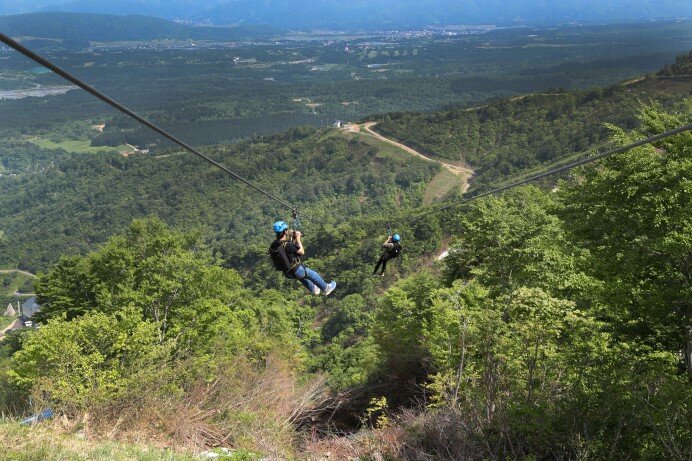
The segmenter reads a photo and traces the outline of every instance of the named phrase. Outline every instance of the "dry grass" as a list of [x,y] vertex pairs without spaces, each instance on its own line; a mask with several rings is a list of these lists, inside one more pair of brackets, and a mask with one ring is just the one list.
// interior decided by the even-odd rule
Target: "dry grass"
[[[52,434],[81,434],[88,440],[106,441],[168,449],[178,452],[197,453],[215,447],[241,448],[261,453],[273,459],[291,459],[298,436],[296,428],[322,411],[331,401],[323,378],[318,377],[304,383],[299,382],[297,375],[286,362],[278,358],[270,357],[259,366],[244,358],[217,368],[213,373],[190,380],[191,384],[184,389],[162,382],[155,383],[153,388],[138,389],[136,396],[103,408],[93,408],[87,413],[59,417],[52,425]],[[177,373],[189,373],[188,365],[180,364]]]
[[406,430],[401,426],[396,425],[380,429],[362,430],[355,434],[347,436],[336,436],[307,443],[304,449],[304,457],[310,461],[325,460],[346,460],[359,459],[368,460],[403,459],[407,435]]
[[166,450],[90,440],[81,432],[71,434],[66,431],[59,420],[51,424],[42,424],[30,427],[8,422],[0,422],[0,459],[4,461],[65,461],[69,460],[98,461],[106,460],[115,461],[188,461],[195,459],[191,454]]
[[392,423],[381,429],[366,429],[349,436],[336,436],[307,443],[304,449],[307,459],[314,460],[332,459],[337,460],[365,459],[370,460],[398,460],[425,461],[443,459],[498,459],[498,455],[479,434],[476,427],[469,423],[469,417],[456,410],[448,409],[440,412],[404,410]]

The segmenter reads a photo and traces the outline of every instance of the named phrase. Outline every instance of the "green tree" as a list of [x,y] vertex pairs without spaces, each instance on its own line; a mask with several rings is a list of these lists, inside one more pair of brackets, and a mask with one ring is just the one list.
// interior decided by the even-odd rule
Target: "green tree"
[[[690,183],[692,134],[688,132],[611,157],[595,166],[583,170],[580,184],[565,184],[561,194],[565,209],[561,213],[574,245],[586,249],[591,256],[583,263],[600,282],[598,290],[594,290],[594,307],[602,318],[606,318],[614,333],[623,341],[633,340],[656,350],[664,350],[673,353],[684,351],[684,364],[692,377],[692,215],[692,187]],[[666,114],[657,106],[642,109],[641,118],[643,131],[630,134],[614,128],[618,144],[628,144],[643,135],[655,134],[690,122],[689,110],[685,115]]]
[[578,267],[578,262],[584,255],[575,250],[566,239],[562,221],[553,213],[557,206],[551,194],[534,187],[523,187],[508,192],[500,196],[485,198],[471,204],[458,214],[460,225],[459,235],[450,247],[449,255],[444,262],[443,271],[446,282],[450,284],[457,279],[468,280],[476,278],[496,295],[509,293],[521,286],[538,287],[548,292],[563,295],[573,295],[588,287],[592,282]]
[[[200,242],[199,236],[170,230],[159,219],[135,220],[125,235],[112,237],[100,250],[82,258],[65,258],[53,270],[38,277],[35,285],[39,302],[43,308],[37,320],[43,322],[55,318],[75,319],[90,312],[113,314],[130,307],[137,309],[144,320],[151,321],[157,330],[160,344],[174,338],[179,353],[201,354],[212,349],[221,337],[226,348],[237,351],[250,348],[256,351],[264,350],[274,340],[284,341],[286,346],[297,345],[298,324],[302,324],[303,335],[308,333],[306,316],[312,317],[312,311],[307,312],[279,295],[267,292],[257,299],[243,286],[242,279],[236,271],[223,268],[214,264],[210,254]],[[286,352],[297,350],[286,347]]]
[[159,342],[157,327],[153,322],[142,321],[140,312],[133,308],[128,308],[114,314],[93,312],[70,322],[55,317],[24,341],[22,349],[12,356],[10,375],[19,387],[30,389],[37,386],[44,398],[68,406],[65,410],[79,410],[131,396],[146,383],[151,383],[161,377],[160,372],[164,369],[168,355],[168,346]]
[[432,291],[439,286],[438,281],[429,274],[425,272],[402,280],[387,290],[378,305],[372,327],[373,337],[381,352],[383,361],[383,367],[390,376],[398,376],[402,379],[420,375],[428,354],[423,339],[424,325],[429,321]]

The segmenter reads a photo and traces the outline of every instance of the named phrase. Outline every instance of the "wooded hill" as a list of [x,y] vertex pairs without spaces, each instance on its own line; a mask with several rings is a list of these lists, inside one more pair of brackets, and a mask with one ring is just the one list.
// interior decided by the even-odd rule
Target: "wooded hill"
[[[34,270],[47,268],[63,254],[85,253],[127,227],[134,218],[156,215],[173,225],[188,228],[203,228],[206,236],[217,242],[227,258],[240,257],[235,247],[250,247],[271,237],[271,223],[278,218],[287,219],[289,210],[284,210],[193,156],[179,151],[169,151],[156,156],[138,155],[126,158],[116,154],[63,154],[41,168],[13,177],[0,178],[0,220],[4,233],[0,240],[0,265]],[[415,158],[372,141],[355,139],[336,130],[301,128],[271,137],[257,138],[236,145],[205,148],[205,152],[245,177],[301,208],[305,230],[315,233],[320,226],[345,223],[361,216],[376,216],[394,208],[421,205],[427,185],[439,170],[439,166]],[[39,162],[52,151],[18,143],[15,148]]]
[[[18,141],[4,147],[9,154],[2,160],[8,170],[25,172],[18,177],[4,177],[0,182],[0,220],[4,233],[0,240],[0,264],[32,270],[48,268],[61,254],[86,253],[114,233],[124,230],[133,218],[157,215],[173,226],[200,227],[231,266],[237,267],[238,257],[249,270],[257,257],[263,259],[263,249],[254,250],[252,245],[265,241],[267,225],[274,218],[285,218],[287,213],[183,152],[173,150],[126,158],[113,154],[69,154]],[[577,152],[606,145],[609,134],[606,122],[628,129],[637,126],[641,100],[656,100],[671,111],[688,110],[689,103],[683,100],[692,90],[687,77],[665,78],[650,76],[635,83],[624,83],[605,89],[528,96],[497,101],[478,109],[461,109],[433,114],[394,114],[383,116],[377,129],[439,158],[468,162],[477,170],[471,186],[478,188]],[[372,141],[339,134],[336,130],[303,128],[275,136],[257,137],[241,144],[205,148],[207,153],[268,190],[282,193],[286,200],[298,204],[305,215],[304,224],[310,233],[334,225],[351,223],[363,217],[377,217],[420,205],[440,168]],[[437,249],[441,240],[440,228],[434,225],[421,247]],[[661,72],[683,73],[689,54]],[[382,230],[384,218],[372,229],[376,234]],[[428,223],[417,223],[423,230]]]
[[473,187],[487,186],[493,182],[523,171],[553,162],[571,154],[606,148],[610,131],[608,124],[630,129],[638,125],[636,114],[641,104],[655,102],[672,111],[689,112],[689,104],[683,101],[692,95],[692,79],[689,68],[692,64],[692,54],[678,57],[677,61],[654,75],[648,75],[607,87],[576,91],[555,90],[495,101],[480,107],[462,108],[432,113],[402,113],[388,114],[378,118],[377,131],[401,141],[432,156],[470,166],[475,172]]

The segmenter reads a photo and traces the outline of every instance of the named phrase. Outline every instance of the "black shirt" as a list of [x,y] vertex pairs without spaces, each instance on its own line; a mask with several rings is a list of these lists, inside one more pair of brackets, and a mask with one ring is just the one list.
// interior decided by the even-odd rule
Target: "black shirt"
[[292,266],[295,262],[295,261],[299,259],[298,250],[299,252],[299,247],[294,243],[290,241],[276,240],[271,244],[271,248],[274,249],[281,245],[285,242],[286,244],[284,248],[287,256]]

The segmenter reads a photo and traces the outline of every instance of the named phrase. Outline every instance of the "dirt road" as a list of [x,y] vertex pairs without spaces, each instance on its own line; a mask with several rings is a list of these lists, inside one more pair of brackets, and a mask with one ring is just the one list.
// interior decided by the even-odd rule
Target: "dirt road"
[[37,277],[35,275],[29,272],[24,271],[15,269],[0,269],[0,274],[15,273],[19,273],[33,278]]
[[[377,123],[373,122],[367,122],[362,126],[366,134],[370,135],[382,141],[386,142],[395,146],[410,154],[431,162],[440,164],[449,171],[454,174],[463,177],[464,186],[463,190],[466,191],[468,188],[468,181],[473,175],[473,171],[470,169],[447,163],[431,158],[403,144],[385,137],[371,129]],[[353,125],[351,131],[356,132],[360,132],[360,125]]]
[[12,329],[12,328],[21,320],[17,319],[16,320],[6,327],[0,331],[0,340],[4,339],[6,333]]

